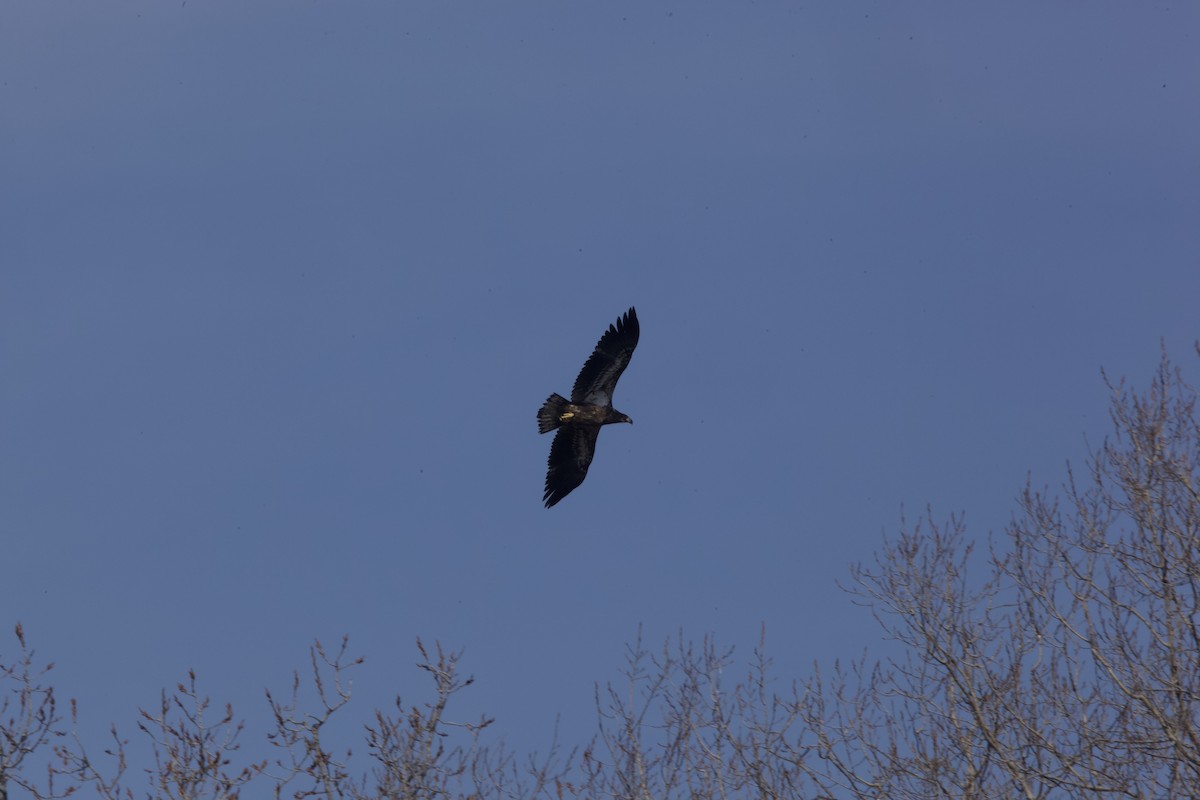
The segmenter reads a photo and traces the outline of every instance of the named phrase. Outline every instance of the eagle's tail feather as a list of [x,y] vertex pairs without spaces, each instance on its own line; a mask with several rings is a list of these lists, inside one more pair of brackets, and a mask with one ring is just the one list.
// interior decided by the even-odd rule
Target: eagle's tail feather
[[538,421],[539,433],[546,433],[559,427],[561,423],[560,417],[569,401],[555,392],[547,400],[538,413]]

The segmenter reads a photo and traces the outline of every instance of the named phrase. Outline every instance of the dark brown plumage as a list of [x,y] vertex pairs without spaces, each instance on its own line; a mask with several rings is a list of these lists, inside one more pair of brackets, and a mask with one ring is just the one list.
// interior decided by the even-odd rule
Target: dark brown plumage
[[631,358],[639,339],[640,329],[635,309],[631,307],[601,338],[577,377],[569,400],[553,393],[538,412],[539,433],[545,433],[557,429],[550,452],[543,500],[547,508],[553,506],[583,482],[594,455],[598,434],[602,425],[620,422],[632,423],[632,419],[612,407],[612,397],[616,384]]

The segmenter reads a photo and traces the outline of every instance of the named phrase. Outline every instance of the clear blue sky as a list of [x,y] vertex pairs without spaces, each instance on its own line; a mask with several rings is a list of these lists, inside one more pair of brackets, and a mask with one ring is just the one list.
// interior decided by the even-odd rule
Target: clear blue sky
[[[284,688],[313,638],[350,637],[367,662],[354,682],[361,719],[396,693],[419,699],[428,679],[412,668],[416,635],[462,648],[477,679],[462,716],[486,709],[516,748],[543,747],[557,713],[569,740],[591,735],[593,682],[616,679],[625,644],[642,624],[648,640],[709,634],[747,654],[763,624],[782,676],[880,645],[874,622],[835,587],[853,561],[869,560],[902,511],[963,512],[979,537],[1006,524],[1023,481],[1054,484],[1109,430],[1100,368],[1145,383],[1162,341],[1195,376],[1191,345],[1200,333],[1200,6],[1188,3],[761,3],[107,2],[10,0],[0,11],[0,651],[10,653],[18,619],[96,733],[114,721],[132,734],[134,714],[193,667],[214,699],[234,701],[255,736],[266,721],[262,687]],[[605,430],[587,483],[551,511],[540,504],[549,437],[536,434],[535,411],[550,391],[566,392],[603,329],[632,304],[642,320],[642,340],[615,400],[637,423]]]

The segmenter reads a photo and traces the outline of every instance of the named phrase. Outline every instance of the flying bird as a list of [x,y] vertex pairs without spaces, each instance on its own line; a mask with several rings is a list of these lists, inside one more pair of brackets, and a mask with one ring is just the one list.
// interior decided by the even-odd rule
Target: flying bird
[[601,425],[620,422],[632,423],[632,418],[612,408],[612,396],[617,382],[631,359],[639,339],[640,328],[635,309],[631,308],[604,333],[578,375],[573,387],[570,401],[556,393],[550,395],[538,413],[539,434],[557,429],[550,452],[543,500],[546,508],[552,507],[582,483],[592,462]]

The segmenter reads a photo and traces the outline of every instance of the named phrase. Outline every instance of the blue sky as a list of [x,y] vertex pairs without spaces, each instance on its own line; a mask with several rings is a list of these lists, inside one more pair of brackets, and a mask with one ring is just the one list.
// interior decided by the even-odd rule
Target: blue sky
[[[346,632],[367,661],[356,679],[355,721],[399,693],[416,701],[427,679],[413,668],[415,636],[466,649],[466,667],[478,677],[461,715],[487,710],[514,747],[543,747],[558,714],[568,740],[591,735],[593,682],[617,679],[625,641],[710,634],[748,654],[764,624],[781,677],[882,645],[870,616],[836,588],[852,562],[869,561],[901,514],[963,512],[978,537],[1004,526],[1025,478],[1053,486],[1109,430],[1101,368],[1144,384],[1157,362],[1160,342],[1196,377],[1191,347],[1200,330],[1200,10],[1190,4],[594,3],[15,2],[0,6],[0,537],[0,626],[22,621],[65,694],[79,697],[87,731],[122,725],[193,667],[214,699],[233,701],[254,732],[267,723],[262,688],[284,689],[314,636],[332,642]],[[642,320],[642,341],[615,399],[637,424],[605,430],[587,483],[551,511],[540,505],[549,437],[536,434],[535,411],[550,391],[567,392],[600,333],[632,304]]]

